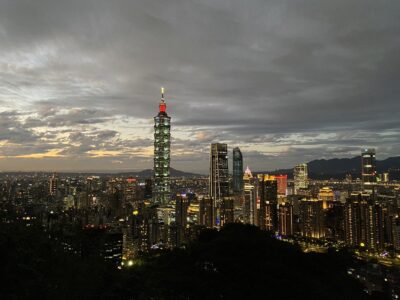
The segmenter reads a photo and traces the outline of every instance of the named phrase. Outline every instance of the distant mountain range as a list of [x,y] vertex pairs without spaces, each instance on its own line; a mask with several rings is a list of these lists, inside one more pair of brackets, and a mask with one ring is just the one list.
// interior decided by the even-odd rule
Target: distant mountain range
[[[347,174],[352,174],[353,177],[360,177],[361,171],[361,158],[362,157],[358,156],[353,158],[347,158],[322,159],[310,161],[307,165],[308,165],[308,172],[310,178],[343,178]],[[380,173],[387,172],[393,175],[397,178],[400,174],[400,156],[395,157],[391,157],[384,160],[377,160],[377,172]],[[283,174],[287,174],[291,177],[293,173],[293,169],[278,169],[280,170],[271,171],[268,173],[276,174],[280,173]],[[261,173],[260,171],[255,173]]]
[[[83,176],[89,176],[93,175],[104,176],[122,176],[126,177],[130,176],[132,177],[149,178],[153,177],[153,169],[146,169],[139,171],[123,171],[113,170],[109,171],[105,170],[81,171],[62,171],[58,172],[42,171],[0,171],[0,177],[8,175],[21,175],[42,174],[46,176],[50,176],[55,173],[61,175],[65,175],[74,176],[78,175]],[[171,177],[200,177],[204,175],[181,171],[170,167],[170,173]]]
[[[361,177],[361,156],[350,158],[345,158],[321,159],[310,161],[308,164],[308,169],[309,177],[315,179],[324,179],[335,178],[340,179],[344,178],[346,174],[351,174],[354,178]],[[139,171],[92,171],[70,172],[57,172],[58,174],[79,175],[89,176],[92,175],[128,176],[144,178],[151,178],[153,175],[153,169],[146,169]],[[399,156],[377,161],[377,172],[380,173],[388,172],[390,174],[390,178],[400,180],[400,156]],[[207,175],[203,175],[170,168],[171,177],[201,177]],[[256,171],[252,174],[268,173],[266,174],[286,174],[290,177],[294,176],[292,167],[291,169],[280,169],[272,171]],[[8,172],[0,172],[0,177],[9,174],[14,174],[19,175],[37,173],[50,175],[54,172]]]
[[[151,169],[146,169],[141,171],[135,172],[127,172],[117,173],[117,175],[132,176],[137,177],[148,178],[153,176],[153,170]],[[204,175],[187,172],[182,171],[172,168],[170,168],[170,176],[173,177],[199,177]]]

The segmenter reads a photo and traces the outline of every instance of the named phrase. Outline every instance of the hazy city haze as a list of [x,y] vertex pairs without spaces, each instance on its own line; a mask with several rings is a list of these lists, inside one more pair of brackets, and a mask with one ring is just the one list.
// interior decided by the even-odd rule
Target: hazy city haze
[[398,155],[400,136],[399,102],[400,86],[400,1],[210,1],[176,0],[116,1],[14,1],[0,0],[0,170],[118,170],[151,168],[153,163],[153,118],[157,113],[161,86],[166,86],[167,111],[172,118],[171,166],[178,169],[207,173],[210,142],[228,142],[230,156],[233,147],[238,146],[243,153],[244,164],[258,170],[289,167],[318,158],[347,157],[359,155],[361,147],[375,147],[379,159]]

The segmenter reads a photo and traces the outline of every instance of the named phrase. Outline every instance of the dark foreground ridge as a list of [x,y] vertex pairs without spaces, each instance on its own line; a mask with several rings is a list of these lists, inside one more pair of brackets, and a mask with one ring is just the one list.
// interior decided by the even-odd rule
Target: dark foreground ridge
[[173,299],[252,299],[256,298],[261,299],[371,299],[362,290],[360,284],[346,275],[346,267],[353,262],[353,258],[345,252],[330,252],[326,254],[304,254],[298,247],[275,239],[254,226],[237,224],[228,225],[218,232],[214,230],[206,230],[200,235],[199,239],[187,248],[155,253],[137,260],[131,268],[120,270],[97,259],[86,260],[63,252],[56,241],[48,239],[46,234],[33,226],[28,228],[15,224],[2,224],[0,231],[0,260],[3,276],[0,295],[0,299]]

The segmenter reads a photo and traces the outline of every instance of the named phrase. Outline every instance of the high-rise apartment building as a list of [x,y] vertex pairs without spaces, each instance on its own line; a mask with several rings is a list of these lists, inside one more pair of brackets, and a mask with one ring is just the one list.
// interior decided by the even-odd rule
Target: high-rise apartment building
[[300,201],[300,210],[301,228],[301,232],[302,236],[306,237],[315,238],[321,238],[325,237],[324,213],[323,208],[323,201],[316,199],[304,199]]
[[224,197],[229,197],[229,189],[228,166],[228,155],[227,144],[219,143],[211,143],[210,156],[209,183],[209,195],[213,200],[215,213],[214,216],[214,225],[220,226],[220,221],[221,213],[220,215],[222,201]]
[[233,182],[232,187],[233,185],[233,191],[235,195],[240,195],[243,191],[243,159],[242,154],[239,148],[235,147],[233,150]]
[[389,218],[389,219],[391,223],[390,229],[391,227],[390,234],[392,243],[394,247],[397,251],[400,251],[400,218],[398,215],[397,217],[393,217]]
[[384,237],[385,219],[386,211],[382,205],[374,201],[369,193],[354,193],[346,200],[345,209],[345,226],[346,244],[353,246],[360,246],[376,250],[384,248]]
[[308,186],[308,171],[307,164],[300,164],[296,166],[295,166],[293,174],[294,178],[294,193],[297,194],[297,192],[301,189],[306,189]]
[[279,205],[279,234],[282,236],[288,236],[293,235],[293,207],[289,202],[285,202]]
[[376,181],[376,154],[375,149],[363,149],[361,152],[361,162],[362,178],[363,184],[368,186],[374,184]]
[[159,111],[158,115],[154,117],[154,179],[153,202],[159,204],[167,204],[170,199],[170,136],[171,117],[168,116],[166,112],[166,105],[164,97],[164,90],[162,87],[161,94],[161,101],[159,105]]
[[337,241],[345,241],[345,231],[344,226],[345,226],[344,222],[345,218],[344,208],[345,206],[343,202],[339,201],[332,201],[326,210],[324,208],[325,217],[324,222],[325,220],[325,234],[327,238],[333,239]]

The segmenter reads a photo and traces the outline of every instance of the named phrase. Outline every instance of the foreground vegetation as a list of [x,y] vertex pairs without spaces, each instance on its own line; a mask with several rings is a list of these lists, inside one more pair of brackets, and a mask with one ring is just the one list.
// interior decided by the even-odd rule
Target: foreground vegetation
[[237,224],[230,224],[220,231],[207,230],[202,233],[196,242],[184,249],[179,249],[152,254],[142,258],[129,269],[117,270],[115,266],[104,263],[100,258],[82,259],[76,256],[64,253],[56,241],[52,240],[37,226],[26,227],[22,224],[0,224],[0,262],[4,277],[0,291],[0,299],[25,299],[29,298],[56,299],[244,299],[260,298],[271,299],[369,299],[359,283],[346,275],[346,268],[354,262],[352,256],[345,252],[332,251],[326,254],[304,253],[297,247],[277,240],[255,227]]

